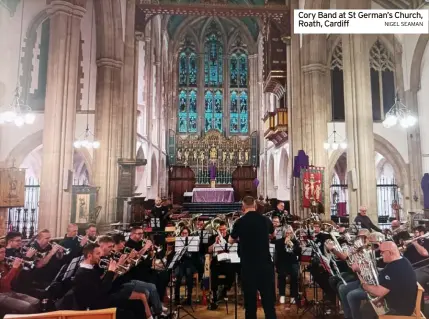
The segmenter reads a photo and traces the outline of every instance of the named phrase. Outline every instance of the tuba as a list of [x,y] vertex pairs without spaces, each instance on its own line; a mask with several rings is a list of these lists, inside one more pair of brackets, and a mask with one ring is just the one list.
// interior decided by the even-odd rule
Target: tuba
[[188,218],[186,219],[182,219],[178,222],[175,225],[175,237],[180,237],[180,234],[183,228],[186,227],[190,229],[190,231],[193,227],[192,224],[193,224],[192,220],[194,219],[192,218]]

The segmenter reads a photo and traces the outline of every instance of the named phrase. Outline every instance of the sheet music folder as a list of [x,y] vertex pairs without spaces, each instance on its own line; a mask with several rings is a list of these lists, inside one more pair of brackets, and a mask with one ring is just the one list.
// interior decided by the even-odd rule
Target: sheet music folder
[[196,236],[189,236],[187,237],[176,237],[175,244],[175,250],[176,252],[180,252],[184,247],[187,247],[187,251],[190,252],[197,252],[199,251],[200,241],[200,237]]
[[231,244],[226,243],[222,244],[215,243],[213,248],[214,250],[214,254],[216,255],[219,262],[221,262],[240,263],[240,258],[238,255],[238,245],[237,243]]
[[150,218],[150,227],[153,228],[160,228],[161,226],[160,218]]

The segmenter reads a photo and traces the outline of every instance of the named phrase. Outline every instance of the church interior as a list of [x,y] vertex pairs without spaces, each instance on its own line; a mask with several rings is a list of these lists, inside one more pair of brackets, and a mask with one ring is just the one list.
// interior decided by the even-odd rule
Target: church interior
[[[160,199],[172,212],[172,227],[182,220],[207,219],[241,211],[243,197],[252,196],[263,213],[274,210],[279,200],[295,219],[305,221],[315,213],[325,223],[351,225],[363,205],[371,221],[383,230],[391,228],[391,222],[427,224],[429,204],[429,128],[423,124],[429,117],[429,109],[425,106],[429,98],[429,34],[294,34],[293,29],[293,10],[299,9],[429,9],[429,2],[420,0],[197,0],[0,0],[0,161],[0,239],[12,231],[20,232],[23,240],[30,240],[47,228],[53,238],[62,239],[73,223],[80,233],[95,224],[99,235],[141,224]],[[192,315],[203,318],[233,317],[233,303],[227,316],[224,308],[214,315],[203,308]],[[286,315],[282,306],[277,316],[299,316],[294,312]],[[244,318],[244,310],[239,305],[238,318]]]

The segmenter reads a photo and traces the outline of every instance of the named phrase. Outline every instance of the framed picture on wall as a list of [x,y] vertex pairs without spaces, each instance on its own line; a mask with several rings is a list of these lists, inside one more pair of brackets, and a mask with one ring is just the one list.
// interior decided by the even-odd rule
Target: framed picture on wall
[[13,168],[7,169],[0,169],[0,207],[23,207],[25,203],[25,169]]
[[93,216],[96,207],[96,203],[97,187],[87,186],[73,186],[72,191],[72,208],[70,222],[78,224],[93,223],[96,221],[96,216]]

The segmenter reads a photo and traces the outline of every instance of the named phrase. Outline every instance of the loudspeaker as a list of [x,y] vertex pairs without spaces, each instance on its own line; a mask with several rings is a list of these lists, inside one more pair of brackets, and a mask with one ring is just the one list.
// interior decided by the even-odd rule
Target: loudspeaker
[[63,189],[65,192],[69,192],[72,190],[73,180],[73,171],[71,170],[65,170],[64,174],[63,185]]
[[358,185],[356,171],[353,167],[353,169],[349,170],[347,174],[348,186],[352,188],[351,189],[355,191],[356,190],[358,189]]

